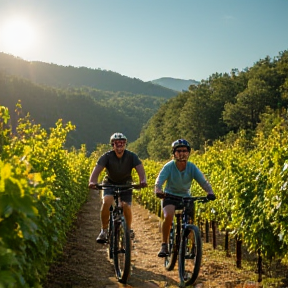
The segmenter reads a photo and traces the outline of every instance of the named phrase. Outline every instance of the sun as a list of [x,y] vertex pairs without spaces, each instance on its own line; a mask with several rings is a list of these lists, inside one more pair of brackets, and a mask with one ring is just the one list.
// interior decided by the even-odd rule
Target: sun
[[3,23],[0,36],[2,44],[1,46],[5,48],[5,52],[13,54],[17,54],[22,52],[26,52],[28,50],[33,46],[35,39],[35,31],[30,23],[26,19],[20,18],[16,18],[14,19],[10,19]]

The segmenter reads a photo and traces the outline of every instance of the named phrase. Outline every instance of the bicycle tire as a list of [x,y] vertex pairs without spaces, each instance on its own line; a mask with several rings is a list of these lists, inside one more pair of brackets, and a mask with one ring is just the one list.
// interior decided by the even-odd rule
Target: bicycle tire
[[113,259],[113,246],[114,232],[114,228],[113,215],[112,211],[110,211],[109,228],[108,238],[109,240],[109,249],[108,253],[109,255],[109,259]]
[[195,282],[198,276],[200,269],[202,257],[202,244],[200,232],[198,227],[194,225],[188,225],[183,232],[181,238],[179,257],[178,264],[179,262],[179,269],[180,287],[183,287],[191,285]]
[[113,254],[113,258],[115,273],[117,278],[120,283],[126,284],[128,279],[130,275],[131,257],[131,248],[130,231],[128,231],[125,218],[121,216],[121,221],[114,223],[114,237]]
[[176,225],[173,220],[171,227],[169,235],[168,246],[169,256],[165,257],[164,260],[164,265],[166,270],[168,271],[172,271],[174,268],[177,260],[179,245],[179,243],[177,243],[176,236],[176,231],[175,227]]

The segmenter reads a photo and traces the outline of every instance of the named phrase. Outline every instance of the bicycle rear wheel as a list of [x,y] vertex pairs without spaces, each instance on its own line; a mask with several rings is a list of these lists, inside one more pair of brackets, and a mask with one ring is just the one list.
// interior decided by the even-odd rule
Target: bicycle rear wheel
[[177,260],[178,252],[178,245],[179,245],[176,240],[176,228],[175,230],[176,224],[173,222],[171,226],[168,245],[169,256],[165,257],[164,260],[164,265],[166,270],[169,271],[173,270],[175,266]]
[[122,217],[120,222],[114,223],[114,235],[113,256],[115,272],[117,278],[119,282],[126,284],[127,281],[130,274],[131,254],[131,252],[130,231],[127,230],[127,227],[126,222],[124,217]]
[[200,270],[202,255],[202,244],[201,239],[200,232],[197,226],[193,225],[188,225],[183,232],[180,246],[179,257],[179,269],[180,287],[191,285],[195,282],[198,276]]

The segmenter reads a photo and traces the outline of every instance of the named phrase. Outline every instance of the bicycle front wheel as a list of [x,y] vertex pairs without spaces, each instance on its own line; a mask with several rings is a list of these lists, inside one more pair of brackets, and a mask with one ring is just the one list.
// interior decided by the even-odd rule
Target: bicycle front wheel
[[109,252],[108,250],[109,258],[112,259],[113,257],[113,249],[114,243],[113,245],[114,233],[114,228],[113,215],[111,211],[110,211],[109,228],[108,238],[109,240]]
[[124,217],[123,216],[120,222],[114,223],[114,241],[113,258],[116,277],[117,277],[119,282],[126,284],[129,276],[130,275],[131,253],[130,231],[127,230],[127,227],[126,222]]
[[176,231],[175,227],[176,225],[173,220],[171,227],[169,237],[168,247],[169,255],[164,258],[164,265],[166,270],[169,271],[173,270],[177,260],[178,253],[179,243],[177,243],[176,235]]
[[192,285],[196,280],[198,276],[200,270],[202,255],[202,243],[201,239],[200,232],[197,226],[193,225],[188,225],[183,232],[180,246],[179,257],[179,276],[181,283],[180,282],[181,287],[186,286]]

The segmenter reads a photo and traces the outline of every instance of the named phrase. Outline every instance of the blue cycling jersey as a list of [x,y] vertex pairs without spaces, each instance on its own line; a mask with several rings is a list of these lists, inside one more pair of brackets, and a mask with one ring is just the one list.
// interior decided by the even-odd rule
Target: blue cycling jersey
[[[185,170],[179,171],[174,160],[172,160],[164,165],[156,179],[155,184],[158,188],[162,190],[166,193],[182,196],[186,196],[190,195],[190,188],[193,180],[195,179],[199,184],[202,187],[206,181],[206,180],[203,174],[196,165],[191,162],[187,162]],[[166,181],[165,189],[163,190],[162,187]]]

